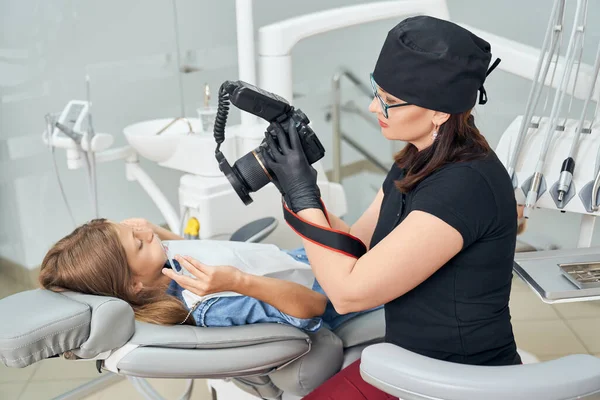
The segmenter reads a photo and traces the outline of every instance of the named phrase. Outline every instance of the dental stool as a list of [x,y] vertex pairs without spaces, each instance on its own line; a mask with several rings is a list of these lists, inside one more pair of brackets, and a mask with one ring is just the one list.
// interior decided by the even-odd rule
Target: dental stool
[[486,367],[457,364],[433,359],[416,354],[391,344],[383,343],[366,348],[362,355],[360,370],[364,380],[387,393],[405,400],[445,399],[450,400],[539,400],[600,399],[600,359],[590,355],[571,355],[555,360],[539,363],[511,366]]

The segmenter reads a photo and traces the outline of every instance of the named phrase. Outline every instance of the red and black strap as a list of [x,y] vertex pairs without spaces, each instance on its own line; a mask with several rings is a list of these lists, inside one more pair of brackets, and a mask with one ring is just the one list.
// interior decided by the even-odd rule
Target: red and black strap
[[[355,258],[359,258],[366,253],[367,249],[366,245],[358,238],[347,233],[330,228],[322,227],[304,220],[288,208],[284,202],[283,204],[284,218],[290,227],[298,234],[307,240],[318,245],[339,253]],[[323,211],[328,222],[330,223],[325,205],[321,202]]]

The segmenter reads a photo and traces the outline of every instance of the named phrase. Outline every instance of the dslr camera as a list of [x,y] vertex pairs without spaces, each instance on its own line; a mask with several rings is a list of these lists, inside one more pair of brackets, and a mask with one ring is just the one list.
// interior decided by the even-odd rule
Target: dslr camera
[[242,110],[255,115],[271,123],[276,122],[280,124],[286,133],[289,120],[293,121],[299,136],[304,153],[309,163],[312,164],[324,157],[325,151],[314,131],[308,126],[310,122],[307,116],[299,109],[294,108],[283,98],[242,81],[225,81],[219,89],[218,108],[214,126],[214,135],[217,146],[215,154],[220,169],[225,175],[238,195],[245,205],[252,203],[251,193],[257,191],[276,178],[272,170],[268,168],[264,155],[269,151],[266,141],[267,135],[271,135],[277,143],[276,134],[271,127],[267,128],[264,139],[258,147],[241,157],[231,166],[220,150],[220,146],[225,138],[225,129],[230,103]]

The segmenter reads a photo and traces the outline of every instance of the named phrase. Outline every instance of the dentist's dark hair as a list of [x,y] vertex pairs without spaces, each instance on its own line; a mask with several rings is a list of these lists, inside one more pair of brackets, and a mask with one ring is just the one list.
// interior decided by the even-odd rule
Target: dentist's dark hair
[[[125,250],[120,240],[115,224],[103,219],[95,219],[77,228],[71,233],[56,243],[45,256],[41,266],[39,281],[43,288],[57,292],[70,291],[94,295],[109,296],[119,298],[129,303],[133,309],[137,320],[162,325],[175,325],[185,320],[188,313],[183,303],[178,299],[166,293],[167,286],[147,287],[138,291],[134,289],[133,275],[128,265]],[[190,314],[185,323],[191,325],[196,325]]]
[[397,188],[404,193],[411,190],[425,178],[449,163],[468,161],[483,158],[492,151],[487,141],[476,126],[470,110],[459,114],[451,114],[448,120],[438,128],[438,134],[432,145],[420,151],[412,144],[407,144],[394,158],[398,166],[406,170],[404,178],[395,182]]

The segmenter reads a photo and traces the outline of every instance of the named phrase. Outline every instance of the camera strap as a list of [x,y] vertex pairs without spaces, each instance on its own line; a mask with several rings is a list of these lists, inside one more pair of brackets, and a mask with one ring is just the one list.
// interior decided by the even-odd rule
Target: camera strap
[[[283,203],[284,219],[295,232],[307,240],[320,246],[331,250],[357,259],[366,253],[367,249],[366,245],[358,238],[345,232],[319,226],[304,220],[288,208],[284,201]],[[321,199],[322,209],[329,224],[330,223],[327,211]]]

